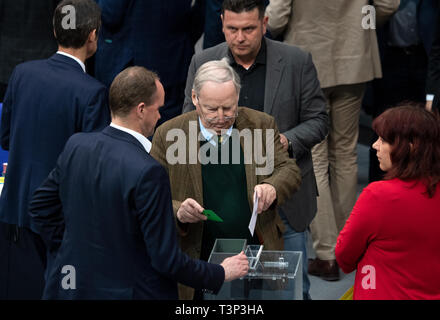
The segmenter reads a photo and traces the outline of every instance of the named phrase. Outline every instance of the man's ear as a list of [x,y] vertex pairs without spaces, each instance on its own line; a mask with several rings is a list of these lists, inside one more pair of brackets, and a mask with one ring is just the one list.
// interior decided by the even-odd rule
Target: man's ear
[[267,30],[268,20],[269,19],[268,16],[265,15],[263,18],[262,22],[263,24],[263,34],[266,34]]
[[144,102],[139,103],[136,107],[136,113],[139,118],[143,118],[145,115],[145,110],[147,106],[146,106]]
[[97,40],[97,30],[95,29],[91,31],[89,35],[88,40],[89,42],[93,42]]
[[193,104],[197,109],[198,105],[198,99],[196,94],[194,90],[192,90],[192,102]]

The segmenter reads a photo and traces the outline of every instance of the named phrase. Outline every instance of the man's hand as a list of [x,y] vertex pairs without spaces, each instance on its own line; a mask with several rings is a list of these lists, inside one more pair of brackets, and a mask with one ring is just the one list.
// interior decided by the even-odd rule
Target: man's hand
[[276,189],[271,185],[266,183],[264,184],[260,184],[255,186],[254,191],[259,199],[258,201],[258,205],[257,212],[259,214],[262,212],[267,210],[272,204],[275,201],[276,197]]
[[227,258],[220,264],[224,268],[225,274],[225,282],[231,281],[240,278],[244,276],[248,273],[249,267],[248,259],[247,258],[243,251],[240,254]]
[[205,210],[194,199],[188,198],[183,202],[177,212],[177,216],[178,220],[182,223],[198,223],[196,222],[207,220],[207,217],[201,213]]
[[286,135],[280,134],[280,141],[283,146],[283,149],[286,151],[288,151],[289,142],[287,138],[284,136]]
[[432,100],[430,101],[426,101],[426,105],[425,106],[426,110],[431,111],[432,111],[432,106],[433,102]]

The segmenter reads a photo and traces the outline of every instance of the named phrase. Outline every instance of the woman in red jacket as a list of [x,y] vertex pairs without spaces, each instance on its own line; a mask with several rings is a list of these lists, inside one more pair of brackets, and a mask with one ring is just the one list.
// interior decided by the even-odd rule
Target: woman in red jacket
[[354,299],[440,299],[440,125],[438,117],[422,108],[414,106],[402,106],[387,110],[373,122],[373,128],[380,138],[372,146],[376,150],[381,169],[387,172],[385,180],[372,183],[364,189],[337,240],[335,251],[337,261],[342,270],[347,273],[357,270],[354,287]]

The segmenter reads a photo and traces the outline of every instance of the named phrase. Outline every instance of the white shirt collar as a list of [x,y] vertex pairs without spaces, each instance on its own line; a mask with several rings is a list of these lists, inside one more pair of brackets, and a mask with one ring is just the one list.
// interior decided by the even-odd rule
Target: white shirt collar
[[135,131],[127,128],[126,127],[122,127],[117,125],[112,122],[110,125],[112,127],[118,129],[127,133],[131,135],[139,141],[149,154],[152,146],[152,143],[144,136],[138,132]]
[[81,61],[81,60],[76,57],[65,52],[59,51],[55,52],[58,54],[60,54],[66,56],[73,59],[79,63],[84,72],[85,74],[86,72],[85,64]]
[[[216,146],[216,139],[212,139],[214,136],[215,135],[213,130],[209,130],[206,128],[204,126],[201,121],[200,116],[198,120],[199,120],[200,130],[204,138],[208,141],[214,146]],[[231,135],[232,133],[233,126],[231,126],[223,136],[222,134],[222,139],[221,143],[224,144],[228,139]]]

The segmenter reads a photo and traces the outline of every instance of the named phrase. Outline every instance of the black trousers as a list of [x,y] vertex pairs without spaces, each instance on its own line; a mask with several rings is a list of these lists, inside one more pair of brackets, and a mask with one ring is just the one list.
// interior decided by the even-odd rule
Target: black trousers
[[[407,101],[425,103],[426,99],[425,86],[427,73],[428,57],[422,45],[406,48],[393,48],[389,47],[385,49],[382,64],[383,74],[383,78],[374,80],[372,85],[374,97],[374,102],[373,119],[389,108],[393,107],[402,102]],[[376,134],[371,137],[370,153],[369,182],[382,180],[384,173],[380,168],[376,155],[376,151],[371,146],[378,138]]]
[[43,293],[45,281],[44,280],[44,275],[46,264],[46,248],[40,236],[28,229],[0,222],[0,300],[37,300],[41,299]]

